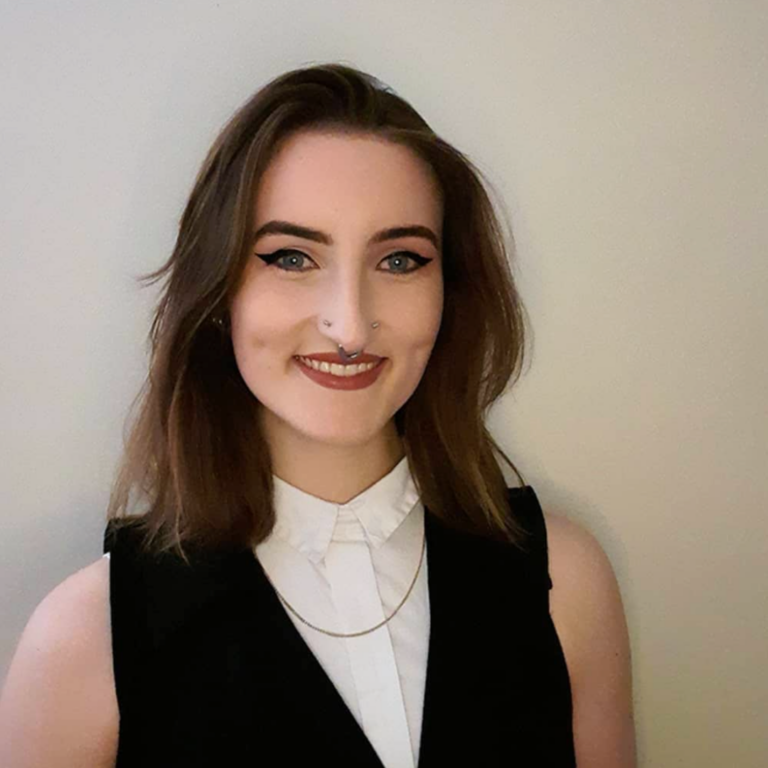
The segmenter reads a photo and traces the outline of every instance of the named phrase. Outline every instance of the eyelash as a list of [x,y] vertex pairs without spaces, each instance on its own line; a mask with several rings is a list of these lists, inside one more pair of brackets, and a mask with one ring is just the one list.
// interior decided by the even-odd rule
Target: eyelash
[[[419,265],[402,272],[387,270],[392,274],[398,276],[402,276],[410,274],[419,270],[433,260],[408,251],[398,251],[386,257],[385,260],[396,256],[400,257],[404,256],[410,258]],[[271,266],[284,256],[290,254],[296,254],[308,259],[311,257],[296,249],[287,249],[283,248],[268,254],[255,254],[260,258],[269,266]],[[285,272],[302,273],[310,271],[312,269],[286,269],[277,265],[277,268]]]

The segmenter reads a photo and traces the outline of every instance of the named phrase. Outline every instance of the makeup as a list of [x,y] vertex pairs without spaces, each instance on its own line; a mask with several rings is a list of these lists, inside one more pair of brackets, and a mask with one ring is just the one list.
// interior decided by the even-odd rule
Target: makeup
[[343,391],[357,390],[370,387],[378,378],[388,358],[383,358],[375,367],[368,371],[350,376],[337,376],[327,372],[316,370],[294,357],[294,362],[310,380],[327,388]]

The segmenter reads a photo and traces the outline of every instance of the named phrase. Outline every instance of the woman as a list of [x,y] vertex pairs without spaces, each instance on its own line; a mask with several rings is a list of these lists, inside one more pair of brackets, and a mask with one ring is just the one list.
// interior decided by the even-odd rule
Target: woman
[[[286,72],[258,92],[233,116],[208,153],[185,210],[173,255],[150,279],[168,278],[153,324],[150,373],[110,503],[104,556],[55,588],[36,609],[19,643],[0,705],[0,761],[5,768],[198,765],[473,766],[520,765],[624,768],[635,765],[629,646],[621,600],[610,564],[596,541],[578,525],[542,511],[531,486],[508,488],[493,451],[521,476],[484,427],[484,414],[519,375],[524,346],[523,315],[499,225],[478,171],[466,157],[439,138],[410,106],[374,78],[348,66],[332,64]],[[147,502],[139,515],[127,514],[132,490]]]

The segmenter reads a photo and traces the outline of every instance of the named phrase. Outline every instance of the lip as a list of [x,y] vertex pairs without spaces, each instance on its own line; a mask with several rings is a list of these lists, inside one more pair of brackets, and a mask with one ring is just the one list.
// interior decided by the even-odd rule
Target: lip
[[342,391],[359,390],[371,386],[378,378],[381,373],[387,358],[380,358],[378,365],[369,371],[349,377],[340,377],[308,367],[298,359],[294,358],[294,362],[307,377],[316,383],[327,388]]

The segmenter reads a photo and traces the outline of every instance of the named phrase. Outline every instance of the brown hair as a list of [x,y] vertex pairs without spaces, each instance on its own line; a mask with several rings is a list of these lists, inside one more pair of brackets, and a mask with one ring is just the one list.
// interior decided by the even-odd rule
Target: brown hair
[[[207,549],[254,546],[269,535],[275,521],[270,451],[256,419],[258,403],[239,373],[229,335],[211,320],[225,316],[249,256],[254,197],[257,184],[281,141],[299,130],[321,130],[379,137],[409,148],[433,168],[444,196],[443,251],[444,307],[441,326],[428,365],[414,393],[394,416],[422,503],[449,526],[514,543],[521,549],[527,533],[510,509],[504,477],[492,451],[497,451],[524,484],[523,477],[485,428],[486,411],[519,379],[524,351],[524,309],[510,270],[505,240],[479,171],[467,157],[440,138],[407,102],[371,75],[337,62],[289,71],[266,84],[236,111],[214,142],[203,163],[182,216],[175,248],[163,267],[137,280],[152,283],[167,278],[151,324],[149,375],[131,407],[140,406],[112,487],[107,520],[128,516],[143,529],[146,550],[174,550],[186,559],[185,544]],[[140,516],[128,515],[129,497],[134,489],[145,496],[149,505]]]

